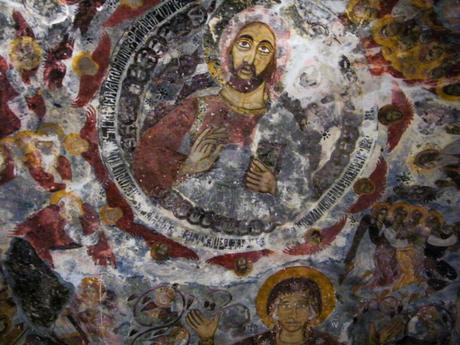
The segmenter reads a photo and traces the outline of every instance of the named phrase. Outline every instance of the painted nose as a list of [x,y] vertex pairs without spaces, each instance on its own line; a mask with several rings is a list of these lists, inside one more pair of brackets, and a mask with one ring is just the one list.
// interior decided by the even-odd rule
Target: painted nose
[[253,64],[255,59],[256,54],[256,50],[255,49],[251,49],[251,50],[247,52],[243,60],[247,63],[249,64]]

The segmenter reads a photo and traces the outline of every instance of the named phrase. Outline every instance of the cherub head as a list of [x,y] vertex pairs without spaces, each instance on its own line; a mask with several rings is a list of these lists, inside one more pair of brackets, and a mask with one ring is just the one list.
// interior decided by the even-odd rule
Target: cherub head
[[404,116],[403,112],[397,107],[392,104],[388,104],[390,105],[386,105],[379,109],[378,116],[378,118],[379,122],[386,126],[392,124],[401,120]]
[[373,193],[375,190],[375,186],[373,182],[368,178],[362,178],[357,180],[353,186],[353,190],[357,195],[369,194]]
[[161,286],[155,290],[154,299],[155,304],[159,307],[162,308],[169,308],[173,303],[176,297],[176,292],[172,287],[168,286]]

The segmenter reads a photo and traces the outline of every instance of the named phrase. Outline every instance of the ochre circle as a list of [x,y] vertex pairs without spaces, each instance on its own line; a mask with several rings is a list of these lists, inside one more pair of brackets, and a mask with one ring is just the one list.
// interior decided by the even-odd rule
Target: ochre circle
[[71,154],[76,156],[80,155],[85,152],[88,151],[89,147],[89,143],[84,139],[77,133],[71,133],[65,137],[64,144],[65,149]]
[[283,269],[269,277],[263,284],[260,289],[256,298],[256,311],[262,321],[267,327],[271,328],[275,325],[267,311],[268,301],[271,292],[276,285],[285,280],[293,278],[304,278],[309,279],[316,283],[319,288],[321,293],[322,309],[318,318],[313,323],[317,325],[321,323],[331,314],[335,307],[336,302],[334,286],[326,275],[317,270],[310,267],[302,266],[296,266]]
[[33,70],[39,66],[43,52],[43,51],[39,43],[33,38],[28,36],[19,37],[11,41],[10,46],[9,56],[11,60],[13,65],[17,70],[22,71],[29,71]]

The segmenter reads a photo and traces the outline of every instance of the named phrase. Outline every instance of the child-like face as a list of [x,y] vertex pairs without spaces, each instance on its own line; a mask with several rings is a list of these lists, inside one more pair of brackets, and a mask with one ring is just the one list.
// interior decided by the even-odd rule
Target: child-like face
[[312,314],[310,305],[308,299],[307,294],[302,292],[297,292],[280,296],[278,300],[276,311],[281,328],[286,330],[290,332],[293,332],[303,328],[308,321],[314,317]]

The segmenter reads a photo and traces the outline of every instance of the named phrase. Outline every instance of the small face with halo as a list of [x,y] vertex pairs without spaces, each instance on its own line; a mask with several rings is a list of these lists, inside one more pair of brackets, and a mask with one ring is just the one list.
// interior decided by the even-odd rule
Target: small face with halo
[[303,278],[292,278],[280,282],[272,291],[270,295],[268,307],[271,317],[278,325],[280,329],[290,332],[294,332],[312,325],[319,316],[322,308],[321,292],[317,284],[311,280]]

